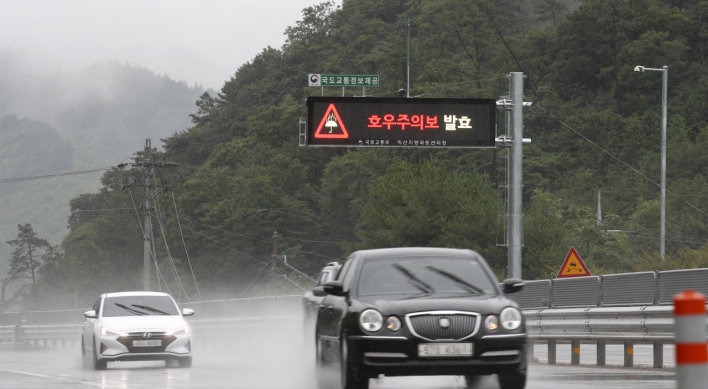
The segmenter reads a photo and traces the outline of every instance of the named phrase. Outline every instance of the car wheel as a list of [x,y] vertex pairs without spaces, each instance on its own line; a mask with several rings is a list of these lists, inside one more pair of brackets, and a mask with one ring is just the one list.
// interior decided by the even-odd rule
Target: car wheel
[[319,389],[329,389],[330,387],[329,382],[326,375],[327,371],[327,366],[323,354],[323,349],[322,342],[318,334],[315,334],[315,343],[316,375],[317,385]]
[[100,360],[97,356],[97,351],[98,347],[94,340],[93,361],[93,366],[95,370],[105,370],[107,367],[107,361],[105,360]]
[[498,374],[498,378],[499,384],[501,389],[524,389],[526,384],[526,363],[524,358],[517,368],[514,369],[502,374]]
[[87,369],[91,368],[91,364],[87,354],[84,340],[82,335],[81,344],[81,349],[82,367],[86,369]]
[[178,361],[179,367],[182,368],[190,368],[192,365],[192,358],[191,356],[187,358],[180,358]]
[[349,359],[348,349],[346,337],[342,337],[340,343],[341,357],[340,361],[341,371],[341,383],[342,389],[369,389],[369,380],[367,376],[363,378],[356,375],[351,366]]
[[482,377],[480,376],[465,376],[466,386],[469,389],[473,389],[478,387],[481,385]]

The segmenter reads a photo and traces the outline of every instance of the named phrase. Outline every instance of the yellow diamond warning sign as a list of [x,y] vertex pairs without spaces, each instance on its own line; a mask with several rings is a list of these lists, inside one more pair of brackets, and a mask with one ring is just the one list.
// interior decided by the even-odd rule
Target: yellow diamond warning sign
[[576,277],[591,276],[590,272],[579,255],[574,247],[571,247],[566,257],[556,278],[563,278]]

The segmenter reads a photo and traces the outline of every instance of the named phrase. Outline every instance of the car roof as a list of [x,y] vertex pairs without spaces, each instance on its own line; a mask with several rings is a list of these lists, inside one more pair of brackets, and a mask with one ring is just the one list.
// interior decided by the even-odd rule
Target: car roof
[[442,256],[473,257],[482,258],[479,254],[472,250],[466,249],[436,248],[425,247],[404,247],[400,248],[389,248],[365,250],[358,251],[364,259],[373,258],[411,256]]
[[142,291],[130,291],[128,292],[122,292],[106,293],[105,296],[108,297],[118,297],[139,296],[171,296],[167,293],[160,292]]

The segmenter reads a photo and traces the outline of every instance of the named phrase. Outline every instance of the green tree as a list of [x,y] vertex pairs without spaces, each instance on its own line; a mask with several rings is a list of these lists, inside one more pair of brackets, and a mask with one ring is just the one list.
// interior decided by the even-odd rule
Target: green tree
[[8,273],[7,281],[19,281],[24,285],[25,281],[31,280],[31,286],[30,293],[33,297],[37,291],[37,285],[40,281],[39,270],[43,265],[42,259],[52,247],[46,240],[39,237],[30,224],[23,225],[18,225],[18,233],[17,238],[6,242],[10,245],[14,247],[10,261],[10,269]]

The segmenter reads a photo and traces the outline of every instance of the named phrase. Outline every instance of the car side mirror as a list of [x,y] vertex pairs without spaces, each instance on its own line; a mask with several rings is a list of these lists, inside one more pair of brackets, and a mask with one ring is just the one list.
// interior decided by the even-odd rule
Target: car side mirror
[[512,278],[504,280],[503,284],[504,288],[504,292],[507,294],[514,293],[518,292],[522,290],[524,286],[524,281],[520,279],[515,278]]
[[194,315],[194,310],[189,308],[183,308],[182,312],[182,316],[190,316]]
[[338,296],[342,296],[345,294],[343,290],[343,285],[341,281],[331,281],[326,283],[322,286],[325,292],[330,295]]
[[327,295],[328,294],[325,290],[323,286],[318,286],[312,289],[312,291],[313,295],[317,297],[323,297]]
[[95,310],[90,310],[85,312],[84,313],[84,317],[87,318],[94,318],[94,319],[98,317],[98,316]]

